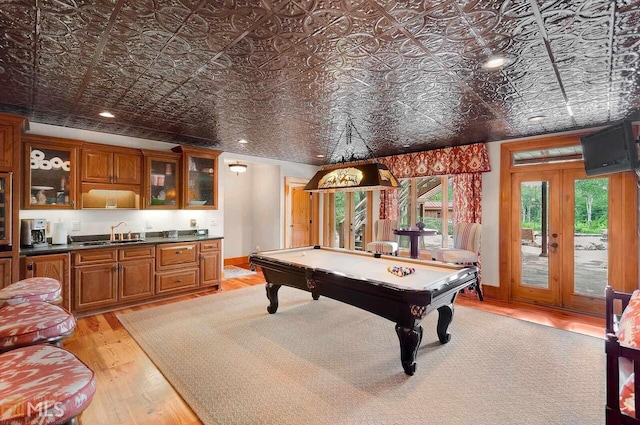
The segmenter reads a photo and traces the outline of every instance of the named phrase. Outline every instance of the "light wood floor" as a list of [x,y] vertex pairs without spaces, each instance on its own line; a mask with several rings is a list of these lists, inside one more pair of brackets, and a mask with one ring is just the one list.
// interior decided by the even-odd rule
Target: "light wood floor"
[[[176,392],[116,318],[116,313],[126,312],[211,294],[207,292],[179,298],[79,319],[76,331],[72,337],[65,341],[64,347],[73,352],[95,371],[97,380],[97,392],[92,402],[80,418],[84,425],[148,424],[153,425],[201,424],[198,418]],[[480,302],[469,294],[459,296],[456,305],[468,306],[491,312],[599,337],[604,334],[604,319],[522,304],[500,302],[492,300]],[[259,274],[224,280],[222,285],[223,291],[264,283],[263,277]]]

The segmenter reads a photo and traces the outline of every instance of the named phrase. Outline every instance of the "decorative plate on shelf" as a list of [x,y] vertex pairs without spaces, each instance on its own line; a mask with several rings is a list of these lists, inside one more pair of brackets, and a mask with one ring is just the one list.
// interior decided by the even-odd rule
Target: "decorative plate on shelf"
[[193,206],[201,206],[205,205],[207,201],[205,200],[192,200],[188,202],[188,205]]

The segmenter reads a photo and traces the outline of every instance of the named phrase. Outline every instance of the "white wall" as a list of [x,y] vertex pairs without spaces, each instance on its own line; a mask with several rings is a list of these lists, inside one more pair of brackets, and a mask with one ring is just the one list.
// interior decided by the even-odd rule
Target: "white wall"
[[[44,218],[51,222],[61,221],[65,223],[70,236],[109,234],[110,226],[122,221],[127,222],[127,227],[119,226],[119,230],[136,233],[145,228],[147,232],[155,231],[191,229],[189,221],[196,218],[199,228],[208,228],[210,235],[223,236],[223,258],[244,256],[254,251],[257,244],[263,249],[277,249],[283,247],[284,203],[284,176],[311,178],[317,170],[316,166],[287,162],[224,152],[219,159],[218,210],[20,210],[20,218]],[[163,151],[169,151],[175,144],[43,124],[31,122],[27,133],[80,140],[105,144]],[[228,163],[237,161],[249,164],[248,172],[238,175],[228,170]],[[78,222],[81,230],[71,231],[73,222]]]
[[503,142],[491,142],[486,144],[491,168],[490,172],[482,173],[482,221],[481,242],[482,264],[482,284],[486,285],[499,286],[499,226],[500,186],[500,147]]

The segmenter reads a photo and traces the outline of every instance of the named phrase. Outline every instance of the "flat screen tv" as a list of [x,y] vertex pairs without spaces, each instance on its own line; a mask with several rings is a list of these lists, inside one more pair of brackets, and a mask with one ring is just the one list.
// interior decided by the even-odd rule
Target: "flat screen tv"
[[630,121],[625,121],[580,138],[586,174],[590,176],[606,174],[623,171],[635,170],[638,166],[638,156],[632,126]]

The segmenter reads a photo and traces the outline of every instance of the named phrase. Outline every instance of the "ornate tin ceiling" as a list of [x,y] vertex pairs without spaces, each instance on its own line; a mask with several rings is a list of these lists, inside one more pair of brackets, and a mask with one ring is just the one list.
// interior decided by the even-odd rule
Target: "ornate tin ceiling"
[[[29,116],[30,121],[171,142],[213,147],[226,151],[313,164],[337,161],[343,153],[345,123],[350,115],[359,135],[377,156],[575,129],[621,119],[640,108],[640,2],[629,0],[448,0],[426,1],[324,0],[201,1],[179,0],[0,0],[0,109]],[[511,61],[499,71],[485,71],[481,65],[490,56],[503,55]],[[98,116],[105,109],[117,116],[111,120]],[[530,116],[545,115],[543,122],[529,122]]]

